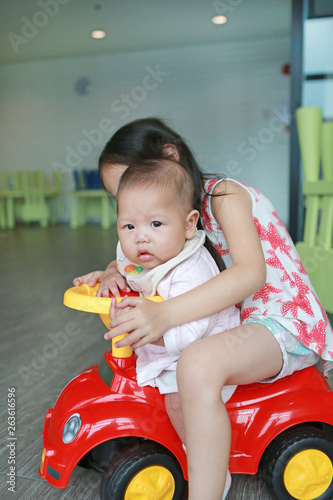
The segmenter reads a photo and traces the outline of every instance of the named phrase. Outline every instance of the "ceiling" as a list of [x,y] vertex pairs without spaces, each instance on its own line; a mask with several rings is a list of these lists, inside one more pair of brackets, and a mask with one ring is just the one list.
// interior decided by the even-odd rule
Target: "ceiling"
[[[282,36],[289,36],[291,17],[291,0],[54,0],[0,0],[0,64],[20,62],[33,60],[138,50],[253,39]],[[215,14],[225,14],[229,21],[224,25],[217,26],[210,21]],[[90,35],[94,29],[104,29],[107,34],[103,40],[94,40]]]

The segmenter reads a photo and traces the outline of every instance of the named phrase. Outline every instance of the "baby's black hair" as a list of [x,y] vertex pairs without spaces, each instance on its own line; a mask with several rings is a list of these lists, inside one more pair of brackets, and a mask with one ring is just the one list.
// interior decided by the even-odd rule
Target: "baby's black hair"
[[194,184],[192,178],[189,173],[182,165],[175,161],[169,160],[164,158],[159,160],[148,159],[132,164],[125,170],[120,179],[117,192],[117,200],[123,190],[130,189],[161,188],[166,189],[171,188],[171,193],[170,204],[176,203],[183,212],[189,213],[194,207]]

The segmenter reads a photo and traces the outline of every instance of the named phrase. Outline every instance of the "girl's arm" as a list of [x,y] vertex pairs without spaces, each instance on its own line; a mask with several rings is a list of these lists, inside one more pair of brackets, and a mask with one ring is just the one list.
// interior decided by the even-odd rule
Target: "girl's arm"
[[252,217],[252,199],[248,192],[239,185],[231,181],[225,181],[217,186],[213,193],[224,195],[212,197],[212,209],[214,216],[224,233],[234,265],[200,286],[184,294],[161,303],[155,303],[141,298],[129,297],[120,302],[118,307],[132,306],[132,310],[111,322],[113,329],[110,336],[114,337],[126,332],[131,332],[129,336],[118,343],[119,347],[131,343],[135,348],[157,340],[167,329],[209,316],[240,302],[257,291],[264,285],[266,277],[266,267],[259,237]]

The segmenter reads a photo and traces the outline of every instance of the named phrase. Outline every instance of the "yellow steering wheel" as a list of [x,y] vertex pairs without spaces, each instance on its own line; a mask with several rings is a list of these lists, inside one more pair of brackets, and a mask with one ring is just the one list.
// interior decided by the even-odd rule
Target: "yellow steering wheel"
[[[99,314],[100,317],[106,327],[109,328],[110,319],[109,315],[109,311],[111,304],[111,298],[105,297],[97,297],[96,295],[99,285],[97,283],[93,288],[85,284],[79,286],[70,288],[65,292],[63,302],[68,307],[77,310]],[[132,353],[130,346],[126,346],[118,348],[114,346],[114,343],[129,335],[126,333],[119,336],[112,340],[112,355],[119,358],[131,357]],[[163,300],[160,296],[146,297],[155,302],[162,302]],[[117,302],[119,302],[125,297],[116,297]]]

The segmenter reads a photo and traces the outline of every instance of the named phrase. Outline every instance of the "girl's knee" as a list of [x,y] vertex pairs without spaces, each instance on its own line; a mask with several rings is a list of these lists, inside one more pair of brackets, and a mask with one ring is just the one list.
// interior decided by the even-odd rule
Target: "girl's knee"
[[179,390],[182,392],[183,390],[188,392],[194,390],[197,394],[197,391],[206,386],[209,381],[209,356],[200,348],[200,340],[188,346],[180,355],[177,366],[177,382]]

